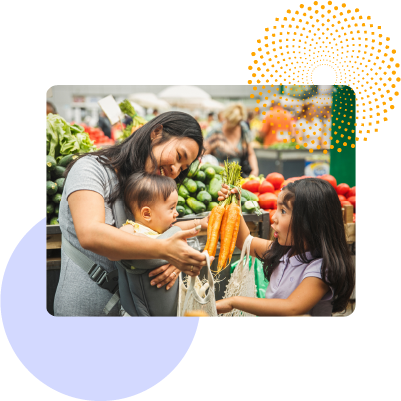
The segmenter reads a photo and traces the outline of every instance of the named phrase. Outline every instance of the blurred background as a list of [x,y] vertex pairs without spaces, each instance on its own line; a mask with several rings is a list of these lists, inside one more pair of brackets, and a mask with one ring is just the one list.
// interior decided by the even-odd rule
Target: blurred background
[[[62,85],[51,87],[47,93],[47,112],[57,113],[68,122],[83,125],[97,146],[111,146],[121,137],[122,131],[129,121],[123,120],[119,123],[112,125],[98,104],[100,100],[111,94],[118,103],[128,98],[138,116],[148,121],[161,113],[172,110],[177,110],[186,112],[197,118],[208,144],[217,131],[229,137],[229,128],[235,124],[241,125],[242,132],[246,131],[245,137],[250,149],[256,155],[257,169],[254,162],[251,169],[252,175],[259,173],[266,175],[273,171],[281,173],[286,177],[303,176],[318,176],[330,173],[330,151],[333,147],[331,136],[333,98],[338,88],[330,85],[270,86],[256,88],[249,85],[204,85],[192,86],[144,85]],[[341,180],[354,185],[355,172],[348,174],[349,166],[343,169]],[[208,153],[219,161],[228,158],[210,145]]]

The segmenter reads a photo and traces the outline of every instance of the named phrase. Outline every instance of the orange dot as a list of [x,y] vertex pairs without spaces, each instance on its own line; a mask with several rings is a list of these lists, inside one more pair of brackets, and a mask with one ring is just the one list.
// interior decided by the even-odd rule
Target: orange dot
[[346,6],[345,2],[344,4],[343,2],[342,7],[345,8]]
[[291,12],[291,10],[287,10],[287,13],[290,14]]
[[252,66],[248,66],[248,69],[251,70],[254,68]]
[[252,52],[251,55],[254,56],[257,54],[254,52]]
[[253,82],[250,80],[248,80],[248,84],[251,84]]
[[252,94],[251,93],[250,98],[254,98],[254,94]]
[[399,95],[399,92],[395,92],[394,95],[397,96]]
[[343,151],[341,150],[343,149],[339,148],[336,150],[340,153]]
[[355,148],[355,144],[351,144],[351,147],[354,148]]
[[394,109],[394,106],[392,105],[391,104],[390,109]]
[[300,8],[304,8],[304,5],[302,4],[301,3]]
[[[322,153],[327,154],[327,150],[326,149],[322,151],[324,152]],[[329,1],[329,3],[330,3],[330,2]]]
[[395,54],[396,52],[396,50],[392,50],[392,53]]

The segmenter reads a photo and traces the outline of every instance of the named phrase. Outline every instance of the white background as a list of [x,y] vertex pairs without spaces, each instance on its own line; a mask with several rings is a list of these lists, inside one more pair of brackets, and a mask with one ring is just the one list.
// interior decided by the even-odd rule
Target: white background
[[[1,59],[1,92],[0,103],[2,119],[1,186],[1,241],[0,268],[2,276],[12,252],[28,230],[45,216],[44,169],[43,165],[46,90],[53,85],[158,84],[245,84],[249,77],[248,66],[252,60],[251,53],[257,45],[256,40],[263,37],[265,27],[272,25],[275,17],[284,17],[288,8],[295,10],[304,1],[150,1],[82,1],[36,1],[2,2],[0,7]],[[381,123],[379,132],[357,146],[358,217],[357,282],[358,309],[351,317],[331,319],[274,318],[240,319],[202,319],[191,347],[181,363],[168,377],[151,389],[137,396],[136,400],[170,399],[203,400],[208,399],[306,399],[311,400],[396,399],[398,394],[400,343],[398,296],[401,264],[398,252],[400,235],[399,190],[400,99],[396,98],[387,123]],[[0,329],[0,400],[65,400],[69,398],[45,386],[30,374],[15,356],[4,333]],[[372,15],[372,23],[382,26],[382,35],[391,37],[391,47],[397,49],[396,60],[400,63],[401,47],[399,2],[387,1],[346,1],[347,6],[360,9],[361,15]],[[26,310],[15,312],[19,318],[30,311],[28,304]],[[160,359],[165,346],[161,332]]]

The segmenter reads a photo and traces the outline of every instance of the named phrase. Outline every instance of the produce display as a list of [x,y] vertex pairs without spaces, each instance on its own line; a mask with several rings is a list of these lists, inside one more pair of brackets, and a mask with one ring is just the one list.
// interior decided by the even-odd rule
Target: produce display
[[[219,237],[221,242],[217,269],[217,274],[230,264],[235,247],[236,241],[238,235],[240,223],[241,209],[236,194],[231,194],[223,201],[213,208],[209,218],[207,232],[207,242],[205,248],[211,256],[215,256]],[[223,176],[223,183],[231,187],[235,187],[240,189],[241,179],[240,173],[241,169],[237,162],[228,163],[226,161]]]
[[95,145],[101,147],[101,145],[112,145],[116,142],[114,140],[106,136],[103,131],[99,128],[97,128],[91,127],[85,124],[81,123],[80,125],[83,127],[85,132],[88,133],[90,140],[94,142]]
[[218,192],[222,188],[223,178],[222,174],[225,168],[207,163],[200,165],[199,161],[195,161],[191,165],[187,178],[183,180],[182,184],[178,188],[178,204],[176,209],[180,217],[211,211],[217,204]]
[[[270,213],[270,222],[273,223],[273,216],[277,209],[277,198],[281,189],[291,182],[306,178],[312,178],[308,176],[285,178],[280,174],[275,172],[267,175],[266,179],[251,177],[242,184],[242,198],[246,189],[258,198],[260,208],[261,208]],[[356,199],[355,195],[356,191],[356,187],[351,188],[346,184],[343,183],[338,185],[336,179],[331,175],[325,174],[317,178],[319,178],[328,181],[336,191],[342,206],[347,205],[352,205],[354,209],[354,223],[356,219],[355,213],[356,209]]]
[[71,161],[78,157],[78,154],[90,152],[96,150],[96,147],[90,139],[88,133],[84,132],[84,127],[74,124],[68,124],[61,116],[49,113],[47,116],[46,137],[46,168],[47,180],[46,184],[47,200],[47,224],[53,225],[58,224],[59,203],[60,203],[65,180],[63,175],[66,168]]

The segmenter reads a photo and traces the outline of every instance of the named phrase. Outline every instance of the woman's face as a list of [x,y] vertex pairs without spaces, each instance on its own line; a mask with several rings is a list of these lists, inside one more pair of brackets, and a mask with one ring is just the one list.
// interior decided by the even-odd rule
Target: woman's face
[[288,246],[292,245],[292,237],[290,227],[291,218],[292,214],[292,203],[290,202],[286,205],[283,204],[284,196],[287,191],[283,190],[279,194],[277,201],[277,210],[272,219],[273,222],[272,227],[274,231],[274,236],[278,241],[280,245],[284,246]]
[[[186,170],[196,158],[198,154],[199,148],[197,144],[193,139],[187,138],[173,138],[168,141],[161,144],[156,144],[152,150],[157,162],[157,169],[156,174],[159,174],[167,176],[173,179],[177,178],[181,171]],[[154,170],[155,166],[153,164],[150,156],[149,155],[145,165],[145,170],[151,174]]]

